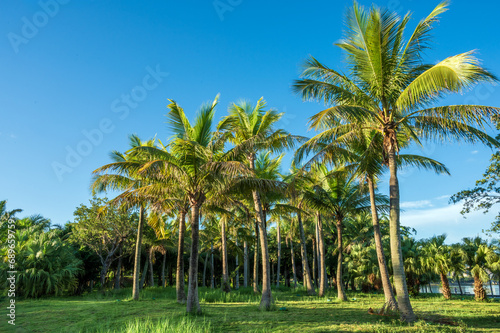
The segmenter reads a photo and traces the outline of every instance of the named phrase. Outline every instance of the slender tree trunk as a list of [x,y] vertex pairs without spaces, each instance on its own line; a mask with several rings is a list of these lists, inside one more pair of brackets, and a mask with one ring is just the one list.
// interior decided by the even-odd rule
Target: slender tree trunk
[[383,247],[381,234],[378,215],[377,209],[376,209],[374,184],[372,176],[368,176],[367,181],[369,189],[371,209],[372,221],[374,232],[375,245],[379,267],[385,299],[386,307],[394,311],[397,310],[397,304],[390,281],[389,276],[389,272],[387,266],[385,255]]
[[347,301],[347,297],[345,291],[343,281],[342,271],[343,255],[343,247],[342,226],[342,222],[341,220],[337,220],[336,227],[337,227],[338,245],[338,252],[337,277],[337,283],[338,299],[342,301]]
[[[460,295],[463,295],[463,293],[459,277],[457,274],[457,282],[459,287],[460,293]],[[500,284],[499,285],[500,287]]]
[[323,229],[322,221],[321,216],[318,212],[317,216],[318,236],[319,257],[320,269],[319,294],[320,298],[324,296],[326,291],[327,283],[325,256]]
[[183,209],[180,212],[178,239],[177,267],[176,274],[176,290],[177,302],[183,304],[186,302],[185,286],[184,265],[184,257],[183,259],[184,251],[185,229],[186,229],[185,222],[187,211]]
[[[187,306],[186,309],[187,313],[200,313],[201,311],[198,294],[198,256],[199,234],[199,212],[202,202],[199,198],[191,198],[191,227],[192,239],[190,260],[189,269],[188,289],[187,302],[186,301]],[[199,193],[196,197],[200,196]]]
[[222,217],[221,224],[221,229],[222,261],[223,267],[221,289],[225,292],[229,292],[231,291],[229,283],[228,267],[227,252],[226,231],[226,219]]
[[152,247],[150,250],[149,261],[150,279],[150,283],[149,283],[151,287],[154,287],[155,285],[154,279],[153,260],[155,254],[152,250]]
[[292,262],[293,280],[294,284],[294,288],[298,287],[297,286],[297,278],[296,269],[294,252],[293,247],[293,241],[290,237],[291,260]]
[[399,187],[397,175],[397,169],[395,153],[395,142],[390,142],[389,145],[388,154],[390,177],[390,234],[391,256],[393,268],[393,276],[397,297],[397,301],[401,319],[406,322],[414,322],[416,318],[411,305],[407,286],[404,268],[404,262],[401,245],[400,222],[400,200]]
[[141,247],[142,247],[142,237],[144,221],[144,209],[141,205],[140,209],[139,220],[136,241],[136,245],[134,262],[133,285],[133,297],[132,295],[133,300],[139,300],[140,281],[139,277],[140,271]]
[[123,248],[123,244],[124,243],[120,244],[119,255],[115,276],[115,281],[114,288],[115,290],[119,290],[120,288],[121,276],[122,260]]
[[476,273],[474,276],[474,288],[475,300],[478,301],[483,301],[487,299],[486,293],[484,289],[482,281],[479,276],[480,275]]
[[494,294],[492,283],[492,281],[493,280],[489,279],[489,284],[492,297]]
[[207,252],[204,264],[203,276],[202,287],[206,287],[206,274],[207,266],[209,259],[209,253]]
[[161,283],[163,288],[166,287],[166,278],[165,274],[166,264],[167,253],[165,249],[165,253],[163,254],[163,258],[161,272]]
[[259,225],[259,230],[261,247],[262,263],[262,295],[260,305],[260,309],[270,310],[273,302],[271,287],[270,272],[270,263],[269,258],[267,238],[265,226],[265,217],[263,213],[261,200],[260,195],[256,190],[252,191],[255,209],[257,213],[257,218]]
[[316,256],[316,268],[317,266],[316,275],[316,281],[319,291],[319,286],[321,275],[321,260],[319,250],[319,232],[318,225],[316,222],[315,227],[315,237],[316,243],[315,241],[316,248],[315,246]]
[[255,223],[255,235],[254,258],[253,282],[253,289],[254,293],[260,293],[259,286],[259,273],[258,269],[259,265],[258,266],[259,260],[259,228],[257,220]]
[[173,269],[172,264],[173,263],[169,262],[168,275],[168,280],[169,286],[173,286]]
[[215,287],[215,279],[214,262],[214,256],[213,241],[211,244],[211,288],[214,289]]
[[248,248],[248,244],[246,240],[244,240],[244,287],[248,287]]
[[144,286],[145,281],[147,273],[149,262],[149,251],[147,251],[147,258],[144,264],[144,266],[141,279],[140,282],[140,288],[141,290]]
[[278,220],[277,225],[277,270],[276,287],[279,288],[280,282],[280,272],[281,252],[281,243],[280,224]]
[[445,273],[441,272],[440,275],[442,287],[442,293],[446,300],[447,299],[451,299],[451,292],[448,279]]
[[316,273],[317,271],[317,262],[316,249],[317,247],[315,238],[312,239],[313,255],[312,280],[315,286],[318,286],[317,281]]
[[304,276],[305,286],[307,290],[308,295],[315,295],[315,291],[313,286],[312,283],[310,271],[309,267],[308,262],[306,247],[306,244],[304,230],[300,212],[297,215],[299,227],[300,235],[301,254],[302,258],[302,263]]
[[[238,251],[236,251],[235,256],[235,263],[236,267],[235,272],[235,280],[234,287],[235,289],[239,289],[239,256]],[[235,236],[235,243],[238,250],[238,242],[237,233]]]

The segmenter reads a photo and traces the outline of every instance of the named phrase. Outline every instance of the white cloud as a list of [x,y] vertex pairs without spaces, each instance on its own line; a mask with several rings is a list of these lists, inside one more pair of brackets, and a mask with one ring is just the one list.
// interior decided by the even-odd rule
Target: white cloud
[[453,243],[458,242],[465,237],[472,237],[478,235],[486,239],[486,236],[481,231],[489,228],[497,213],[491,210],[487,215],[477,211],[467,214],[465,219],[460,213],[463,205],[458,204],[435,208],[416,210],[408,210],[401,213],[401,225],[408,226],[417,229],[417,239],[426,238],[445,233],[447,234],[447,243]]
[[450,195],[441,195],[443,196],[439,196],[434,199],[441,200],[448,199],[452,196]]
[[471,154],[477,154],[478,152],[478,150],[473,150],[475,151],[471,151]]
[[427,207],[431,207],[433,206],[430,200],[421,200],[419,201],[412,201],[402,202],[400,205],[401,208],[406,209],[415,209]]

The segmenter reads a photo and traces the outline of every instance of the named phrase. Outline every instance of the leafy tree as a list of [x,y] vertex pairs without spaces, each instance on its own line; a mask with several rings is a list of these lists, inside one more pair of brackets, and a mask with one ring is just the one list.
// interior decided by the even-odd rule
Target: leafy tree
[[101,270],[100,277],[101,289],[104,289],[106,276],[112,262],[118,258],[114,255],[119,249],[122,243],[135,229],[137,221],[128,211],[111,206],[106,206],[107,199],[93,197],[90,201],[90,206],[80,205],[74,212],[75,219],[72,225],[72,233],[71,237],[77,242],[86,246],[99,256],[101,263]]
[[[483,175],[483,178],[476,181],[474,188],[461,191],[455,194],[450,198],[450,202],[457,203],[463,201],[463,207],[461,211],[462,216],[474,211],[482,211],[486,214],[495,205],[500,202],[500,187],[498,183],[500,180],[500,152],[493,153],[490,160],[490,164]],[[491,228],[486,232],[496,233],[500,233],[500,212],[492,223]],[[495,118],[497,130],[500,130],[500,123],[497,118]],[[496,135],[496,140],[500,140],[500,135]]]
[[480,142],[499,146],[499,142],[479,130],[499,113],[499,109],[485,106],[470,105],[432,106],[437,99],[448,93],[459,92],[481,82],[494,82],[496,78],[478,65],[478,61],[470,51],[447,58],[436,64],[423,63],[422,52],[427,48],[433,26],[437,21],[437,16],[447,10],[447,3],[443,2],[436,7],[428,17],[419,22],[408,41],[404,42],[404,34],[410,18],[410,13],[401,18],[395,13],[374,7],[367,11],[356,3],[347,15],[344,39],[335,44],[345,52],[348,69],[347,74],[331,69],[311,57],[306,63],[302,78],[294,84],[295,90],[301,93],[304,99],[323,101],[330,107],[311,118],[313,127],[329,129],[328,135],[347,142],[361,132],[368,132],[381,138],[384,162],[389,166],[390,178],[389,182],[390,188],[391,254],[398,305],[402,321],[412,322],[416,319],[409,298],[404,269],[404,262],[401,248],[400,201],[397,171],[397,156],[401,143],[410,140],[420,145],[424,139],[453,140],[463,140],[467,142]]

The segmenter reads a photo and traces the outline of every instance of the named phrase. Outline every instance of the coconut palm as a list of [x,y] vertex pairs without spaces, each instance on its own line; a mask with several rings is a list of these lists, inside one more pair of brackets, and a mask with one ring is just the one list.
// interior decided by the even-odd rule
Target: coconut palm
[[472,105],[457,105],[433,107],[431,103],[448,93],[459,92],[479,82],[494,82],[496,78],[478,65],[478,61],[471,52],[462,53],[445,59],[437,64],[424,64],[421,52],[427,48],[431,30],[439,15],[447,10],[447,3],[443,2],[434,9],[429,16],[420,21],[406,44],[403,37],[410,18],[409,13],[402,18],[395,13],[374,7],[367,11],[356,3],[347,15],[347,27],[344,39],[335,44],[345,52],[348,66],[348,74],[333,70],[311,57],[306,63],[303,78],[295,83],[296,91],[301,92],[304,99],[322,100],[331,107],[312,117],[313,127],[329,129],[327,135],[347,140],[360,130],[373,130],[375,135],[382,137],[384,159],[390,170],[390,188],[391,254],[394,271],[394,279],[401,319],[410,322],[415,320],[407,289],[401,249],[399,195],[396,158],[401,140],[405,142],[410,139],[420,145],[422,139],[461,140],[474,143],[481,142],[498,146],[500,144],[481,130],[500,110],[492,107]]
[[324,165],[322,166],[316,165],[317,171],[321,176],[318,183],[314,185],[315,194],[304,196],[309,207],[320,210],[324,214],[332,218],[335,223],[337,234],[337,253],[338,257],[337,278],[337,283],[338,299],[345,301],[347,298],[345,292],[342,275],[343,267],[342,269],[344,247],[343,242],[343,225],[345,220],[367,210],[370,210],[370,195],[358,185],[353,178],[349,177],[345,170],[340,169],[329,172]]
[[[260,150],[267,149],[276,152],[292,147],[294,143],[298,138],[293,136],[281,129],[274,129],[275,124],[279,121],[283,114],[273,110],[265,110],[266,103],[261,97],[254,107],[245,101],[234,103],[228,108],[229,115],[225,116],[218,126],[218,130],[228,133],[229,141],[239,146],[244,157],[251,170],[256,170],[255,166],[257,154]],[[272,299],[270,269],[265,220],[262,202],[262,193],[253,188],[252,193],[253,203],[257,218],[262,257],[263,282],[262,287],[261,308],[269,310],[273,301]]]
[[164,186],[178,186],[182,188],[189,202],[191,213],[191,250],[189,266],[189,274],[187,304],[186,309],[188,313],[196,313],[200,312],[198,293],[198,257],[200,209],[209,197],[218,195],[228,187],[230,183],[239,180],[250,174],[248,169],[238,161],[231,161],[234,152],[223,153],[225,138],[221,135],[212,131],[213,120],[218,98],[217,96],[213,102],[203,105],[199,111],[194,123],[191,125],[182,108],[174,101],[170,101],[168,117],[168,123],[174,134],[168,148],[160,143],[162,147],[139,147],[132,149],[138,154],[148,156],[147,161],[139,168],[138,172],[145,177],[154,181],[161,181]]
[[[109,191],[119,191],[123,193],[110,202],[111,205],[122,203],[130,207],[139,207],[139,219],[137,231],[134,262],[133,283],[133,300],[139,300],[140,281],[139,277],[143,228],[144,230],[145,201],[145,197],[139,198],[132,194],[134,190],[144,185],[144,179],[135,172],[137,167],[141,162],[140,158],[116,151],[112,151],[110,155],[113,162],[97,169],[93,172],[94,176],[91,187],[94,194]],[[154,139],[143,142],[136,134],[129,136],[129,144],[131,149],[141,146],[153,146],[155,142]]]

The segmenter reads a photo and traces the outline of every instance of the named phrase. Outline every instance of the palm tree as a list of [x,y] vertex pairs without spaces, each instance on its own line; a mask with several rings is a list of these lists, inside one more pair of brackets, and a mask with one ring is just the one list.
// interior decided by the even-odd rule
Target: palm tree
[[479,82],[494,82],[496,78],[478,65],[477,59],[469,52],[450,57],[436,64],[425,64],[422,60],[422,51],[427,47],[433,24],[437,21],[437,16],[447,10],[447,3],[443,2],[436,7],[427,18],[421,20],[405,44],[403,36],[410,17],[409,13],[401,19],[397,14],[374,7],[367,11],[356,3],[347,15],[347,29],[343,40],[335,44],[345,52],[348,68],[347,75],[328,68],[312,57],[306,63],[303,78],[295,83],[295,90],[302,93],[304,99],[321,100],[332,106],[312,117],[313,127],[329,129],[328,135],[347,141],[361,131],[369,130],[382,139],[384,162],[389,166],[390,178],[390,220],[391,256],[393,265],[395,286],[401,318],[409,323],[415,320],[407,289],[401,249],[399,194],[396,157],[399,151],[399,143],[410,139],[420,145],[421,139],[456,140],[461,139],[468,142],[481,142],[498,146],[498,142],[480,130],[499,113],[499,109],[485,106],[469,105],[457,105],[432,107],[432,103],[447,93],[459,92]]
[[[233,103],[229,109],[229,115],[225,116],[218,126],[218,130],[228,133],[229,141],[239,146],[244,157],[251,170],[255,170],[256,157],[258,152],[263,149],[268,149],[275,152],[292,147],[297,138],[292,136],[285,131],[280,129],[276,130],[273,128],[277,121],[282,117],[283,113],[279,113],[274,110],[265,110],[266,102],[261,98],[254,107],[248,102],[243,101],[237,104]],[[263,283],[260,307],[269,311],[273,302],[271,288],[270,266],[266,230],[265,217],[262,202],[262,192],[256,189],[252,189],[252,195],[254,207],[256,213],[262,256]]]
[[450,254],[451,250],[450,247],[445,245],[444,242],[447,236],[443,234],[444,235],[436,236],[432,237],[429,241],[428,240],[423,248],[424,255],[420,258],[424,258],[424,266],[433,271],[440,276],[442,288],[442,293],[445,299],[451,299],[451,292],[447,275],[450,270],[451,261]]
[[191,251],[189,265],[189,274],[187,302],[186,309],[188,313],[200,313],[200,308],[198,294],[198,257],[200,209],[210,196],[215,196],[225,190],[229,183],[249,174],[248,169],[242,164],[232,160],[233,152],[223,153],[224,145],[224,137],[212,131],[213,120],[218,97],[212,102],[202,106],[192,126],[181,107],[173,100],[169,106],[168,122],[174,134],[168,149],[160,141],[161,147],[138,147],[133,150],[138,154],[148,156],[147,161],[139,168],[139,173],[149,179],[162,182],[163,186],[178,186],[182,188],[188,200],[191,211]]
[[463,238],[463,244],[464,258],[470,272],[474,279],[474,289],[475,299],[478,301],[486,300],[487,296],[482,283],[488,281],[489,277],[489,274],[487,270],[488,262],[488,258],[494,254],[493,250],[479,236],[474,238]]
[[[133,194],[135,189],[139,188],[144,185],[144,179],[136,173],[137,167],[141,162],[140,158],[126,153],[124,154],[117,151],[112,151],[110,157],[115,162],[103,166],[93,171],[94,177],[91,187],[94,194],[109,191],[121,191],[122,193],[110,202],[111,205],[121,203],[130,207],[139,207],[139,219],[137,231],[134,262],[133,283],[133,300],[139,300],[140,281],[139,277],[143,228],[144,230],[145,198],[143,197],[139,198]],[[155,142],[154,139],[143,142],[136,134],[129,136],[129,144],[132,149],[141,146],[153,146]]]

